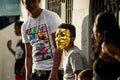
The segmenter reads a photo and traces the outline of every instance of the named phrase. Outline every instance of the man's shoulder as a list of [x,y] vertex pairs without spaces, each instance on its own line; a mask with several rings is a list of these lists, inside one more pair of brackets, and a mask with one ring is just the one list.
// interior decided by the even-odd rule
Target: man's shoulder
[[73,50],[76,52],[81,53],[81,50],[78,46],[74,45]]
[[43,9],[43,13],[47,15],[48,16],[49,15],[50,16],[55,15],[59,15],[57,13],[46,9]]
[[73,53],[70,55],[78,55],[82,56],[82,50],[77,46],[73,46],[73,47],[70,52],[71,53]]
[[30,16],[28,16],[24,22],[23,25],[27,24],[30,20]]
[[49,13],[56,13],[54,11],[48,10],[47,9],[43,9],[44,12]]

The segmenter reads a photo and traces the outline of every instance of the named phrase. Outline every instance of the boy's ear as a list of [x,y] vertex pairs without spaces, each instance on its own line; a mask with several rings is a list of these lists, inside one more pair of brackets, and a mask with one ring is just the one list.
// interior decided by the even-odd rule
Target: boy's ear
[[71,37],[71,41],[74,42],[75,38],[73,37]]

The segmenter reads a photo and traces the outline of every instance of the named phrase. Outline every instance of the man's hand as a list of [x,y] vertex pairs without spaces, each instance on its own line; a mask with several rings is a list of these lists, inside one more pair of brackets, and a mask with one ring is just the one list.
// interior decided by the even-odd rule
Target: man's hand
[[57,75],[53,75],[49,76],[49,79],[47,80],[58,80],[58,79]]
[[7,45],[7,46],[9,50],[13,48],[11,48],[12,42],[12,40],[8,40]]

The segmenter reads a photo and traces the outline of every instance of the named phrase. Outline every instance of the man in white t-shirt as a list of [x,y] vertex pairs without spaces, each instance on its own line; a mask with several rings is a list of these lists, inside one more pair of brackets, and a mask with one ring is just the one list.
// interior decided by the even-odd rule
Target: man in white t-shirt
[[[26,80],[30,80],[30,76],[32,72],[31,80],[48,80],[48,78],[53,67],[53,55],[56,51],[57,54],[58,52],[55,47],[55,43],[54,41],[55,37],[54,36],[57,28],[62,22],[62,21],[59,16],[55,13],[51,11],[43,9],[42,10],[39,6],[41,0],[22,0],[22,2],[28,12],[29,16],[27,20],[23,23],[21,31],[22,35],[22,42],[25,43],[26,51]],[[55,62],[58,64],[60,63],[61,54],[59,50],[59,58],[58,60],[59,62]],[[63,79],[58,77],[60,79],[58,80],[62,80]],[[51,80],[53,76],[51,74]],[[58,67],[57,65],[56,69],[56,71]],[[55,77],[56,79],[56,76],[54,76]],[[52,72],[54,72],[53,70]]]

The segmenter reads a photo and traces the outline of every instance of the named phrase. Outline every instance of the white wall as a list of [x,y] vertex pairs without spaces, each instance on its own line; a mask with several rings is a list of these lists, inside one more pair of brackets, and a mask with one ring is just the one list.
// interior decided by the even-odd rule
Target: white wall
[[[3,80],[3,63],[2,65],[3,60],[3,56],[2,52],[3,54],[2,49],[2,42],[1,42],[2,40],[1,38],[0,40],[0,44],[1,44],[0,47],[0,80]],[[0,37],[2,38],[3,37],[0,33]],[[0,32],[1,34],[1,30]]]
[[73,0],[73,17],[72,22],[74,26],[75,24],[76,28],[76,37],[75,44],[82,50],[83,56],[87,59],[87,63],[88,67],[91,67],[90,59],[89,46],[89,29],[88,22],[89,8],[89,0]]
[[[89,0],[73,0],[73,16],[72,23],[76,26],[77,34],[76,43],[81,49],[81,41],[80,43],[81,39],[82,35],[81,36],[82,32],[82,23],[86,15],[87,16],[89,13],[89,9],[88,11],[89,7]],[[78,3],[80,4],[77,4]],[[78,40],[80,41],[77,41]]]
[[14,68],[15,58],[7,48],[7,42],[8,40],[12,40],[13,42],[12,46],[13,48],[14,49],[15,49],[16,43],[18,39],[14,33],[14,26],[13,28],[14,25],[13,24],[1,30],[0,31],[0,38],[1,36],[0,41],[0,80],[14,80]]

